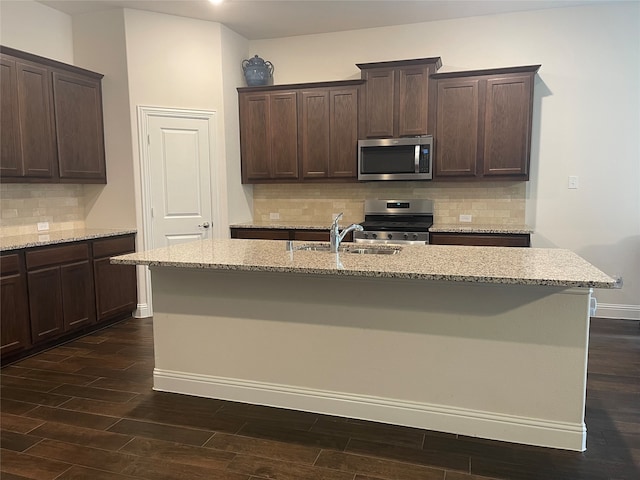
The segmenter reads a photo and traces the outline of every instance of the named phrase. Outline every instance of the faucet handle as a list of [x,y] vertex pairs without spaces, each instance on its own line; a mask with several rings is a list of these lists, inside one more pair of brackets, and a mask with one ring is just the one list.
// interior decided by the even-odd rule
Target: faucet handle
[[336,216],[332,224],[332,227],[334,227],[338,226],[338,223],[342,216],[343,216],[343,212],[342,212],[337,215]]

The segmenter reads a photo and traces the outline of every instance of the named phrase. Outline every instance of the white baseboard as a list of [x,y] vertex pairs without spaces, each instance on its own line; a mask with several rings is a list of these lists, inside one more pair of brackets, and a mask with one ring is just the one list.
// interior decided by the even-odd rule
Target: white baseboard
[[595,317],[606,318],[614,318],[634,320],[640,320],[640,305],[610,304],[598,302],[596,313]]
[[150,306],[147,304],[138,304],[136,309],[133,315],[134,318],[147,318],[152,316],[152,312]]
[[515,416],[440,405],[413,402],[338,392],[327,391],[245,380],[154,369],[154,390],[306,411],[413,427],[477,437],[481,434],[483,438],[579,451],[584,451],[586,447],[586,428],[584,423],[570,423]]

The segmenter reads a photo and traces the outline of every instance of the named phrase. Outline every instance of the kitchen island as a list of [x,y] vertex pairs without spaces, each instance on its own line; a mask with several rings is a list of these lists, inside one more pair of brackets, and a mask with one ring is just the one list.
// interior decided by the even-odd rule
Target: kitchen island
[[154,389],[165,391],[317,412],[500,440],[584,451],[586,435],[584,416],[589,315],[593,288],[611,288],[615,281],[574,253],[562,249],[438,246],[405,246],[394,255],[339,253],[301,250],[302,242],[228,240],[206,240],[112,258],[112,263],[148,265],[152,273],[155,360]]

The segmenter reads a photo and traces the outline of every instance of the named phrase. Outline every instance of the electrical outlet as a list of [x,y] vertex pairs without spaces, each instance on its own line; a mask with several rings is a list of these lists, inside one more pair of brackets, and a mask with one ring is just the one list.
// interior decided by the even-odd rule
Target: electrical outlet
[[280,217],[279,213],[275,213],[271,212],[269,216],[270,216],[270,220],[279,220],[280,218]]
[[623,279],[621,275],[616,274],[613,277],[615,281],[614,287],[613,288],[617,289],[621,289],[623,286]]
[[47,222],[38,222],[37,225],[37,230],[40,231],[48,231],[49,229],[49,223]]
[[578,187],[578,176],[569,176],[568,179],[568,188],[571,189],[577,189]]
[[459,217],[459,221],[462,222],[471,222],[472,220],[472,215],[468,214],[460,214]]

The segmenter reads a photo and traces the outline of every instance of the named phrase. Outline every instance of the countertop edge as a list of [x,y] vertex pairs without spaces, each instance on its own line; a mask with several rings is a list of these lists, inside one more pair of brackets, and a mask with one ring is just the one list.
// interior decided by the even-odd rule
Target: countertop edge
[[109,263],[123,265],[142,265],[150,267],[159,267],[225,271],[265,272],[282,273],[290,273],[312,275],[341,276],[377,278],[392,278],[412,280],[439,281],[469,283],[483,283],[503,285],[546,286],[569,288],[612,288],[612,284],[594,281],[568,281],[504,277],[457,275],[431,274],[404,272],[395,272],[356,270],[344,270],[309,268],[273,266],[217,264],[190,262],[169,262],[149,260],[131,260],[112,256]]
[[[0,238],[0,252],[45,246],[76,242],[116,236],[128,235],[137,233],[137,229],[113,230],[87,229],[86,231],[78,230],[52,232],[40,234],[36,234],[22,235]],[[22,237],[29,239],[16,240],[12,242],[10,239]]]

